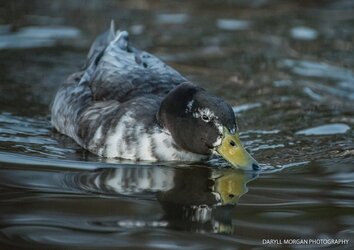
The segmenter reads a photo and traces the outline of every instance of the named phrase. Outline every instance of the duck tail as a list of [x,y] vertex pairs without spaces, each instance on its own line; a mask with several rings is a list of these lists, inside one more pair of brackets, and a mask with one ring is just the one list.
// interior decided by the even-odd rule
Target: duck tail
[[92,44],[88,53],[87,58],[88,61],[92,60],[92,58],[96,58],[101,52],[105,50],[105,49],[110,43],[110,42],[114,40],[118,31],[116,32],[115,28],[115,24],[114,20],[111,20],[110,26],[108,30],[97,37]]
[[105,32],[97,37],[90,47],[90,50],[87,56],[87,61],[84,67],[83,71],[85,72],[82,78],[79,83],[80,85],[86,83],[90,81],[99,62],[107,50],[113,50],[116,48],[126,51],[130,50],[129,46],[128,41],[129,36],[127,31],[121,31],[115,29],[115,24],[114,20],[111,20],[110,28]]

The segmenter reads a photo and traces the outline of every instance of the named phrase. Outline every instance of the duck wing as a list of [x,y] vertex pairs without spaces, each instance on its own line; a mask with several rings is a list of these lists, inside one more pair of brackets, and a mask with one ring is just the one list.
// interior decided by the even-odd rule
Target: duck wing
[[182,75],[153,55],[147,52],[137,49],[130,45],[127,31],[119,31],[115,32],[113,23],[112,22],[110,30],[98,37],[93,44],[88,55],[88,62],[86,66],[85,72],[79,84],[89,84],[95,101],[116,100],[120,102],[124,102],[143,95],[152,94],[160,96],[164,96],[172,89],[179,84],[187,81]]

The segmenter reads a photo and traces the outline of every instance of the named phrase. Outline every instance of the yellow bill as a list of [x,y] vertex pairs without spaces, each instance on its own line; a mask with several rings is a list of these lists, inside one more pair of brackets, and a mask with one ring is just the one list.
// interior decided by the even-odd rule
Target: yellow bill
[[259,170],[260,168],[257,162],[245,149],[241,143],[238,134],[231,134],[228,129],[224,128],[223,137],[221,144],[215,150],[226,160],[233,166],[239,168],[249,170]]

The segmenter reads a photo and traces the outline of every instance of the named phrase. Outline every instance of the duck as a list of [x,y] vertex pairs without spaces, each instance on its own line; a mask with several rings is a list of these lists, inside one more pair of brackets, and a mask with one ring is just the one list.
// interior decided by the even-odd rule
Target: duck
[[196,162],[205,161],[214,156],[220,157],[227,161],[231,167],[249,170],[260,170],[259,164],[246,150],[240,141],[238,128],[232,107],[222,98],[212,94],[203,88],[191,82],[174,69],[163,62],[155,56],[145,51],[137,49],[130,44],[128,31],[115,30],[115,25],[112,20],[110,28],[95,39],[90,48],[85,65],[81,70],[70,75],[58,89],[51,107],[51,122],[54,128],[60,133],[70,137],[83,148],[100,157],[125,159],[137,162],[141,161],[156,162]]

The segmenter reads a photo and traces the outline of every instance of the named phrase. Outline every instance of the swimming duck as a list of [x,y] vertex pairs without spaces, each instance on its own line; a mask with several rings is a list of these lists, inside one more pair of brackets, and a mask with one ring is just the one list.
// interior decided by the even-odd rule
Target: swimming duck
[[85,149],[101,157],[129,159],[136,161],[202,161],[213,155],[219,155],[229,162],[232,166],[245,169],[259,170],[258,164],[242,145],[238,135],[238,129],[234,113],[230,105],[221,98],[213,95],[202,88],[190,82],[179,73],[148,52],[142,51],[131,46],[128,40],[128,33],[124,31],[116,31],[112,21],[110,29],[96,38],[89,51],[84,69],[71,75],[57,92],[51,110],[51,120],[53,125],[59,132],[72,138]]

